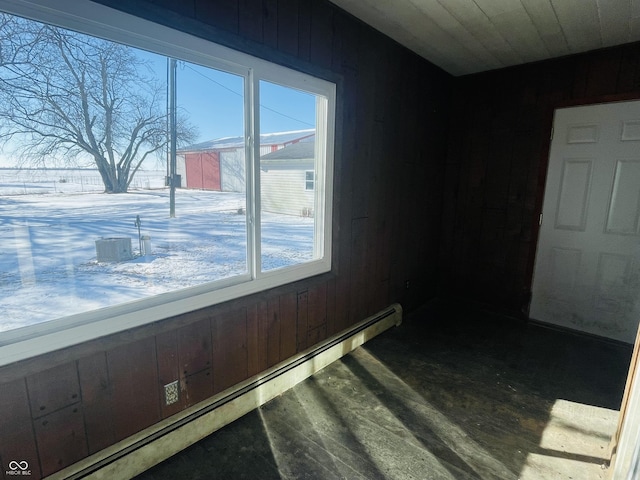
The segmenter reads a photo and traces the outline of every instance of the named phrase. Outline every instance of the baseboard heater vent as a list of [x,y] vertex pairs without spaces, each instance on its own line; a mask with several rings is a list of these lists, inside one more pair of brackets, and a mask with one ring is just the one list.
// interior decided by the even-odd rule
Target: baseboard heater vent
[[389,328],[400,325],[402,318],[402,307],[398,304],[392,304],[387,308],[342,332],[270,369],[152,426],[128,438],[52,475],[48,479],[76,479],[85,478],[98,479],[131,478],[176,454],[235,420],[266,403]]

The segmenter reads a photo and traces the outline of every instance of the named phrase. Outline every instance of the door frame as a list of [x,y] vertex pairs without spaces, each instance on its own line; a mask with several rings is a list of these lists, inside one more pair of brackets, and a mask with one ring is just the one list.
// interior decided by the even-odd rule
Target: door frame
[[638,329],[622,402],[616,429],[610,441],[608,452],[610,466],[607,479],[628,478],[628,473],[635,467],[634,462],[639,461],[636,457],[638,425],[640,425],[640,365],[639,361],[640,349],[640,329]]
[[[638,441],[633,433],[640,422],[640,327],[635,340],[633,355],[628,372],[626,385],[620,409],[617,428],[610,442],[608,454],[610,462],[610,466],[607,478],[624,478],[638,460],[634,455]],[[543,124],[542,131],[547,133],[541,148],[538,176],[538,185],[532,227],[533,237],[535,241],[535,248],[530,252],[526,272],[528,299],[525,310],[528,319],[532,295],[533,277],[540,238],[540,226],[539,219],[542,211],[551,151],[551,145],[555,113],[556,109],[640,100],[640,92],[625,94],[607,95],[592,97],[559,101],[548,105],[543,115]]]

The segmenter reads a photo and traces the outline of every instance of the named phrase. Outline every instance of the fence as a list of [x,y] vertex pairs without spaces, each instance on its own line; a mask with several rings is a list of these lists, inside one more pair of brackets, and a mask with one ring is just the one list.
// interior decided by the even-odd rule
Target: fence
[[[105,189],[100,175],[96,170],[82,169],[0,169],[0,195],[20,195],[54,193],[100,192]],[[153,189],[165,187],[165,171],[138,171],[130,185],[131,190]]]

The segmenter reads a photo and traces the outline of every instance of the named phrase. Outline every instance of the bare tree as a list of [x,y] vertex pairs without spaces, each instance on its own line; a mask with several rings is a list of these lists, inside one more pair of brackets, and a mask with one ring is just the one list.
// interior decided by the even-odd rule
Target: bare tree
[[[30,165],[45,165],[62,161],[66,166],[89,160],[98,168],[107,193],[126,192],[135,174],[148,157],[162,152],[167,143],[167,113],[165,107],[166,91],[164,83],[153,77],[148,62],[131,47],[0,13],[0,139]],[[191,142],[196,130],[182,119],[178,124],[177,138],[182,142]]]

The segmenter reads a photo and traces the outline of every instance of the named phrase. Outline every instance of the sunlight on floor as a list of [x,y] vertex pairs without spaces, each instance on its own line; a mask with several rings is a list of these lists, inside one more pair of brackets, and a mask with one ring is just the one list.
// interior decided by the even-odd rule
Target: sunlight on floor
[[515,474],[472,439],[465,431],[439,411],[365,349],[360,348],[351,353],[351,361],[333,364],[330,376],[314,377],[296,387],[294,399],[286,408],[287,423],[282,421],[282,411],[271,416],[269,406],[258,410],[280,473],[286,478],[295,478],[303,461],[316,463],[318,470],[332,479],[336,474],[343,478],[423,478],[427,471],[430,479],[453,480],[460,478],[515,478]]
[[264,413],[262,409],[258,407],[257,411],[259,414],[265,432],[267,437],[272,454],[277,466],[280,473],[285,474],[286,470],[286,466],[280,453],[282,451],[281,447],[278,443],[273,434],[269,428],[269,423],[266,421]]
[[[491,435],[467,430],[464,424],[457,422],[413,388],[365,348],[357,348],[346,359],[335,363],[322,375],[314,376],[298,385],[287,401],[263,406],[258,411],[280,474],[285,478],[295,478],[311,464],[315,474],[325,478],[367,479],[372,478],[425,478],[447,480],[462,478],[541,480],[549,479],[604,480],[607,474],[606,467],[609,443],[617,422],[618,411],[558,399],[551,407],[548,420],[537,422],[534,417],[524,416],[514,418],[524,431],[532,430],[536,442],[514,434],[513,443],[502,441],[494,445],[479,441],[491,441]],[[511,456],[518,456],[520,460],[506,462]],[[505,424],[505,435],[511,435]]]
[[[263,425],[268,437],[273,456],[280,472],[286,478],[298,478],[296,465],[302,456],[306,462],[315,462],[317,471],[323,472],[327,478],[348,478],[352,479],[385,478],[395,479],[422,478],[426,470],[433,480],[453,480],[457,478],[432,453],[425,449],[421,441],[373,394],[359,377],[340,364],[339,378],[330,377],[329,382],[339,381],[343,385],[347,383],[354,396],[346,398],[332,386],[323,385],[312,379],[296,387],[295,395],[297,411],[290,415],[291,422],[286,425],[278,424],[278,420],[270,421],[268,413],[263,409],[259,410]],[[297,435],[305,435],[304,444],[292,444],[287,429],[294,429]],[[360,408],[362,395],[367,398],[367,407],[364,411]]]
[[618,411],[559,399],[554,404],[541,438],[539,451],[529,453],[520,478],[524,480],[571,478],[585,480],[606,478],[607,470],[609,441],[617,426]]
[[[466,432],[443,414],[435,407],[429,404],[426,400],[370,353],[364,349],[359,349],[351,354],[366,371],[386,389],[388,394],[404,406],[413,422],[405,427],[413,429],[426,428],[436,434],[443,443],[458,457],[482,478],[510,478],[514,475],[506,466],[492,456],[476,442],[472,440]],[[367,368],[368,364],[376,368]],[[429,448],[429,444],[424,446]]]

